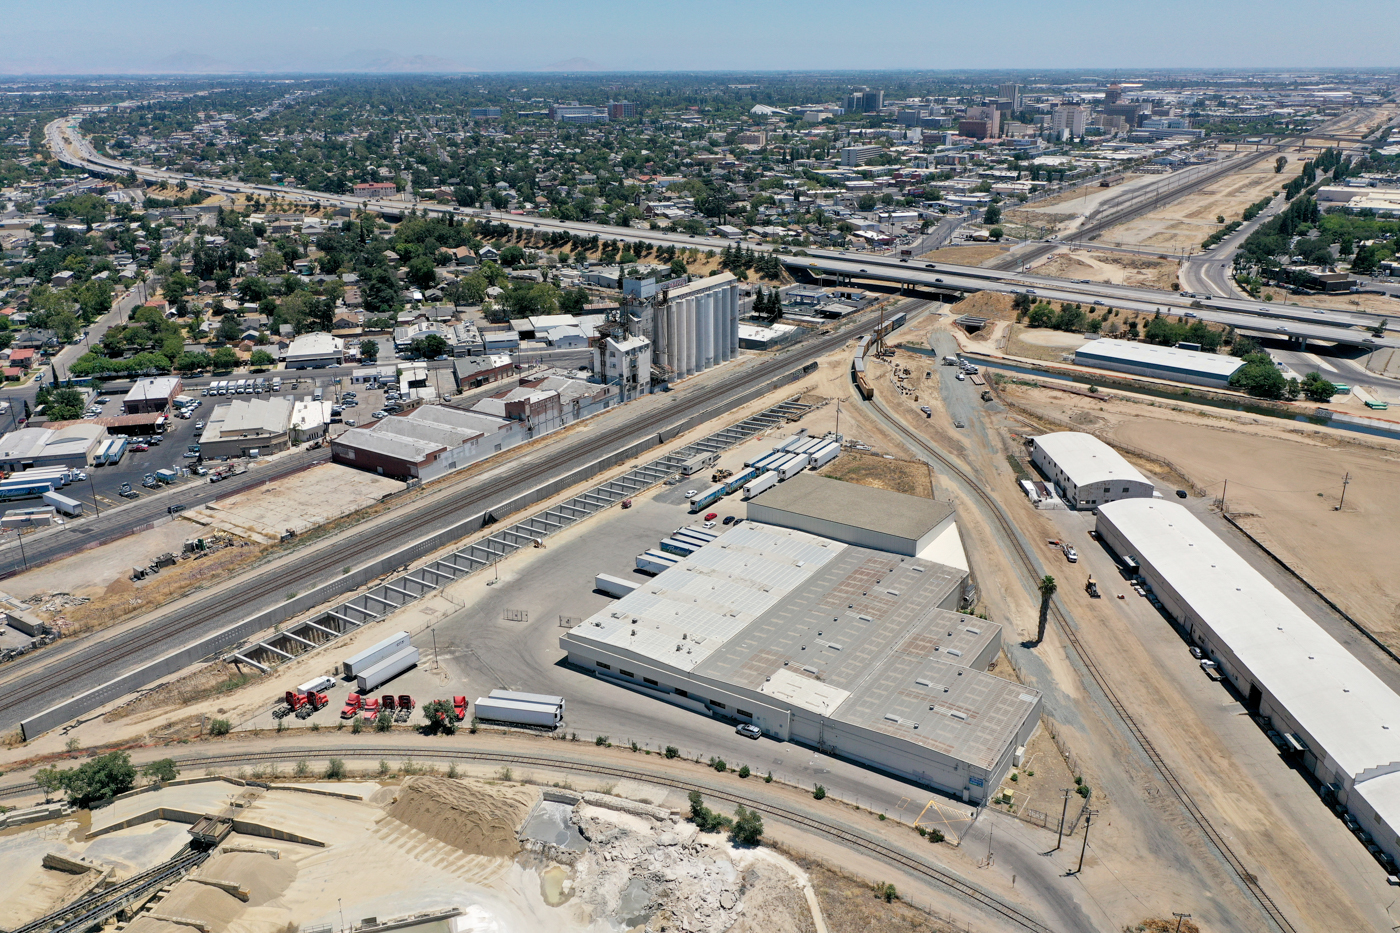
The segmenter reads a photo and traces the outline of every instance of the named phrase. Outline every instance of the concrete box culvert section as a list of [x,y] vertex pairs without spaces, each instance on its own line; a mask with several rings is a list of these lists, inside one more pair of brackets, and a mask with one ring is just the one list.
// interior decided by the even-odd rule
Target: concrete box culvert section
[[[315,609],[339,595],[358,589],[486,527],[488,518],[519,511],[645,452],[708,421],[714,414],[709,409],[508,500],[492,508],[288,600],[22,721],[21,732],[26,741],[195,663],[234,649],[255,634]],[[409,584],[418,594],[402,586],[400,577],[308,620],[339,635],[359,626],[346,621],[363,615],[361,623],[376,620],[438,588],[415,579]],[[561,515],[562,528],[651,486],[674,471],[671,464],[685,451],[696,452],[695,443],[679,451],[633,469],[629,474],[646,485],[604,493],[594,505],[583,502],[584,493],[568,501],[569,509],[557,506],[547,511]],[[457,579],[503,558],[522,546],[502,539],[500,531],[428,566]],[[809,410],[794,397],[724,429],[727,439],[719,444],[724,447]],[[758,386],[724,405],[726,409],[736,408],[807,375],[804,367]],[[236,655],[268,667],[256,654],[233,650]],[[517,534],[525,547],[545,534]],[[459,564],[469,562],[471,570],[466,572]],[[572,517],[562,522],[565,510]]]

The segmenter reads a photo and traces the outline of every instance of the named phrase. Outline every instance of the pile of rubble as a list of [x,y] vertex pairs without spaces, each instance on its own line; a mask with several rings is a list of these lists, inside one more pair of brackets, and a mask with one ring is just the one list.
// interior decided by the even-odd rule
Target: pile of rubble
[[687,933],[811,933],[817,929],[804,889],[805,877],[795,866],[768,850],[733,847],[724,834],[700,833],[695,826],[671,811],[600,794],[584,794],[573,806],[567,821],[586,844],[575,847],[526,839],[526,847],[571,868],[571,877],[561,885],[581,923],[605,917],[625,928],[644,927],[647,931],[678,930]]

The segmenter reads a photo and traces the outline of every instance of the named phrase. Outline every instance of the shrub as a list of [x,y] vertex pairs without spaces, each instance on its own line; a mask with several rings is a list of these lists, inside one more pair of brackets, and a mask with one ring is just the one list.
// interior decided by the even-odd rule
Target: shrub
[[826,790],[824,786],[820,784],[815,784],[813,795],[815,799],[820,800],[825,798],[826,794]]
[[679,755],[679,751],[677,747],[669,745],[665,747],[664,754],[666,759],[676,759]]
[[387,761],[382,759],[379,761],[378,772],[381,776],[388,775],[391,769]]
[[380,732],[387,732],[391,730],[393,725],[393,714],[385,710],[381,710],[376,718],[375,725],[375,731]]
[[440,699],[427,702],[421,707],[423,715],[426,721],[422,731],[427,734],[437,733],[454,734],[458,724],[453,707],[447,700]]
[[1089,785],[1081,783],[1076,792],[1082,797],[1086,799],[1090,796],[1091,792]]
[[346,776],[346,768],[343,760],[336,758],[332,758],[328,763],[325,774],[326,779],[341,780]]
[[357,714],[352,721],[351,728],[352,734],[361,734],[363,727],[363,717]]
[[310,770],[308,761],[305,759],[300,759],[296,762],[295,769],[296,776],[303,777],[308,775]]
[[764,778],[764,783],[773,783],[773,776],[770,770]]
[[875,887],[875,892],[877,897],[883,899],[887,904],[898,898],[897,890],[895,885],[891,883],[877,883]]
[[727,769],[727,763],[722,759],[711,759],[711,766],[718,772],[725,772]]
[[211,736],[218,736],[227,735],[231,729],[231,724],[229,720],[223,719],[214,719],[210,722],[209,731]]
[[935,829],[930,829],[927,834],[927,838],[934,843],[939,843],[945,841],[945,836],[942,831]]
[[599,735],[595,737],[595,746],[604,747],[612,747],[608,735]]
[[749,766],[745,764],[740,767],[738,771],[739,777],[744,778],[748,778],[751,773]]
[[703,803],[703,798],[699,791],[692,791],[689,795],[690,811],[688,819],[702,832],[718,832],[730,825],[730,820],[726,817],[711,810]]
[[740,803],[735,812],[735,816],[731,835],[734,842],[744,845],[755,846],[760,843],[763,833],[763,824],[761,816],[757,811],[746,808]]
[[143,773],[146,777],[164,782],[175,780],[178,775],[178,767],[172,758],[166,758],[151,762],[144,767]]

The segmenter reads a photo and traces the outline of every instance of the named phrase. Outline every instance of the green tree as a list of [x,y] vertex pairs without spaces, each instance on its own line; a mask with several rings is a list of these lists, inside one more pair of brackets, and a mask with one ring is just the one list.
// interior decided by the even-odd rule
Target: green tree
[[208,368],[210,364],[210,355],[205,352],[186,352],[180,354],[175,363],[174,367],[177,371],[189,373],[202,371]]
[[424,359],[435,359],[448,353],[449,347],[447,342],[442,336],[435,334],[427,334],[412,341],[409,346],[409,351]]
[[756,846],[760,844],[764,831],[763,822],[760,814],[755,810],[747,808],[740,804],[736,810],[731,835],[734,842],[741,845]]
[[239,359],[235,351],[228,347],[220,347],[211,354],[211,364],[214,370],[220,372],[228,372],[234,370],[239,364]]
[[379,345],[377,341],[370,339],[363,339],[359,345],[360,357],[363,362],[372,363],[376,362],[379,352]]
[[1328,403],[1336,392],[1334,384],[1316,372],[1307,373],[1301,384],[1301,390],[1304,396],[1310,401],[1318,403]]
[[1038,589],[1041,598],[1038,622],[1036,645],[1042,644],[1047,628],[1050,603],[1051,599],[1057,590],[1057,584],[1053,576],[1044,575],[1038,585]]
[[264,350],[260,349],[252,350],[249,360],[250,366],[256,369],[266,369],[275,365],[275,359],[271,354]]
[[454,734],[458,724],[453,707],[448,701],[439,699],[425,703],[422,707],[422,712],[427,724],[423,728],[424,733],[433,733]]
[[85,807],[96,801],[106,800],[130,790],[135,785],[136,769],[131,763],[129,753],[118,751],[92,759],[75,769],[64,772],[63,785],[72,801],[79,806]]
[[702,832],[718,832],[730,825],[729,819],[721,814],[714,812],[704,804],[702,796],[699,791],[691,791],[688,798],[690,806],[689,820]]
[[84,408],[84,399],[82,393],[75,389],[69,388],[56,389],[50,396],[45,408],[45,414],[50,421],[64,421],[81,419]]
[[225,343],[231,343],[237,341],[241,335],[242,331],[241,321],[236,314],[229,313],[223,315],[216,333],[218,338]]
[[56,767],[40,768],[35,774],[35,781],[44,792],[46,800],[64,787],[64,771]]
[[579,287],[564,292],[559,299],[559,312],[574,315],[582,315],[589,300],[589,295],[583,288]]
[[1257,353],[1244,357],[1245,362],[1229,379],[1229,385],[1242,389],[1252,396],[1273,399],[1279,399],[1284,396],[1286,389],[1286,379],[1267,353]]
[[1281,155],[1276,160],[1274,170],[1276,174],[1280,174],[1286,166],[1288,162],[1287,156]]
[[1000,205],[994,203],[988,205],[984,214],[983,223],[987,225],[996,225],[1002,223],[1002,213]]
[[151,762],[144,767],[142,773],[148,778],[165,782],[174,781],[178,776],[179,770],[175,761],[169,757]]
[[424,256],[420,256],[409,261],[407,280],[413,285],[421,289],[427,289],[433,287],[436,283],[436,269],[431,258]]
[[47,326],[54,330],[60,341],[66,344],[72,341],[79,331],[81,325],[76,315],[70,310],[63,310],[49,316]]
[[688,274],[688,268],[683,260],[677,258],[670,261],[670,272],[672,276],[677,277]]
[[499,260],[501,266],[508,268],[522,264],[526,261],[526,255],[524,249],[518,245],[510,244],[500,251]]

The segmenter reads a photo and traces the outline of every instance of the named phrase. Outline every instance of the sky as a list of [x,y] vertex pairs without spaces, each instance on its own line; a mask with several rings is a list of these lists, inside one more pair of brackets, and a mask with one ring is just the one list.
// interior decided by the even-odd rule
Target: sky
[[705,3],[619,0],[335,0],[122,0],[0,0],[0,74],[83,74],[207,72],[544,71],[565,62],[599,71],[812,71],[936,69],[1365,68],[1400,68],[1400,21],[1394,0],[1053,0],[922,0],[901,4],[871,4],[842,0],[709,0]]

